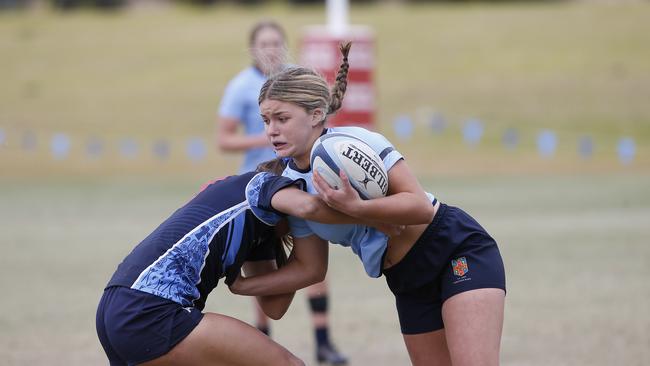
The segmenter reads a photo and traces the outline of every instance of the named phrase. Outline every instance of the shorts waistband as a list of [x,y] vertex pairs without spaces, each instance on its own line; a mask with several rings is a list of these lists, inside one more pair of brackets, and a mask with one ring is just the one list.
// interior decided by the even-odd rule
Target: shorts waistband
[[[441,224],[442,221],[445,216],[449,206],[441,202],[431,222],[425,230],[416,241],[413,246],[416,246],[423,241],[427,240],[430,236],[434,234]],[[431,203],[435,206],[437,200],[435,200]]]
[[[433,220],[429,226],[429,228],[434,229],[438,227],[440,222],[444,216],[448,208],[448,205],[444,203],[440,202],[440,204],[437,211],[434,216]],[[434,205],[438,202],[436,198],[432,203],[432,205]],[[428,233],[429,229],[427,229]]]
[[[399,271],[402,266],[404,266],[407,261],[404,260],[412,253],[417,246],[429,239],[429,237],[435,233],[445,215],[449,205],[440,202],[438,209],[433,218],[431,222],[420,236],[415,242],[411,248],[402,259],[402,260],[389,268],[385,269],[382,269],[382,271],[385,276],[389,276],[393,273]],[[432,206],[437,203],[437,199],[432,202]]]

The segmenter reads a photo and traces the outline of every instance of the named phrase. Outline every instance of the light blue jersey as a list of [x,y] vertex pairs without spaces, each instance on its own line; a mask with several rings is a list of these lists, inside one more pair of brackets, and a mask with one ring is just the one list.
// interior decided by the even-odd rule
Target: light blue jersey
[[[383,256],[387,247],[388,237],[376,229],[362,225],[342,224],[337,225],[325,224],[309,221],[294,217],[289,217],[292,235],[297,238],[304,237],[314,234],[325,240],[348,247],[360,258],[368,275],[372,277],[379,277],[381,272]],[[360,139],[370,146],[381,157],[387,172],[403,157],[385,137],[380,134],[358,127],[335,127],[327,129],[327,133],[338,132],[352,135]],[[313,184],[311,170],[299,170],[291,160],[282,175],[292,179],[303,179],[307,185],[307,193],[318,194]],[[430,195],[432,202],[434,197]]]
[[[229,83],[225,90],[221,103],[219,111],[220,117],[235,118],[243,124],[245,135],[258,135],[264,133],[264,125],[260,113],[258,102],[259,93],[262,86],[267,79],[263,72],[252,66],[241,72],[233,79]],[[240,168],[240,174],[249,171],[254,171],[259,163],[276,158],[272,148],[270,147],[253,148],[246,151],[243,163]]]

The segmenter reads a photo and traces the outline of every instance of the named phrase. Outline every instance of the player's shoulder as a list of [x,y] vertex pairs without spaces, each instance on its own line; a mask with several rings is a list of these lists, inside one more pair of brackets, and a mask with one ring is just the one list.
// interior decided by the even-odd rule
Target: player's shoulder
[[328,133],[344,133],[352,135],[362,134],[361,135],[370,133],[372,132],[364,128],[357,126],[338,126],[336,127],[331,127],[328,129]]
[[242,174],[226,176],[209,181],[202,185],[198,194],[213,195],[224,195],[224,191],[228,194],[234,194],[238,191],[243,191],[244,187],[252,180],[255,175],[255,172],[247,172]]
[[232,78],[228,84],[227,88],[232,90],[236,90],[249,89],[251,82],[259,82],[260,77],[260,72],[253,67],[249,67],[244,69]]
[[354,126],[341,126],[337,127],[332,127],[328,129],[328,133],[343,133],[351,135],[361,139],[374,138],[383,137],[383,135],[373,131],[371,131],[362,127]]
[[251,172],[244,174],[247,182],[246,185],[246,195],[253,191],[259,192],[264,186],[270,187],[266,191],[273,191],[292,184],[298,184],[301,188],[303,183],[300,178],[291,178],[284,175],[279,175],[269,172]]
[[302,179],[306,179],[311,173],[311,169],[299,169],[291,159],[290,159],[282,173],[282,177],[283,176],[293,180]]
[[343,133],[351,135],[363,141],[374,149],[379,153],[385,149],[389,147],[393,147],[392,143],[384,136],[377,132],[371,131],[361,127],[351,126],[343,126],[339,127],[328,128],[328,133]]

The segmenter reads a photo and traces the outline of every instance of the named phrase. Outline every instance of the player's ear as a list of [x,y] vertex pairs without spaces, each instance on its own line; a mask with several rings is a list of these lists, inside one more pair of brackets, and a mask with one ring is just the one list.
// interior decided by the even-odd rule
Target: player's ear
[[312,112],[311,117],[312,118],[311,123],[312,127],[317,127],[320,123],[324,121],[325,117],[324,109],[322,108],[317,108]]

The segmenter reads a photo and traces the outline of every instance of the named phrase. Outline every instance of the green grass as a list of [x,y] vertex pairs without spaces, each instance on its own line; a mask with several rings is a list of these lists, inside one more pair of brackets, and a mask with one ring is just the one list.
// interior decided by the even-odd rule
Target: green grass
[[[650,5],[646,2],[619,4],[551,3],[464,4],[352,6],[352,22],[369,25],[376,31],[378,110],[379,127],[407,157],[425,186],[445,202],[460,205],[474,215],[499,240],[508,271],[508,295],[502,353],[504,365],[645,365],[650,363],[650,289],[644,281],[649,276],[650,166],[650,47]],[[325,21],[320,7],[291,9],[277,4],[255,9],[222,5],[205,10],[172,7],[138,8],[112,14],[87,12],[60,14],[43,9],[0,13],[0,125],[8,139],[0,149],[0,229],[3,254],[0,258],[0,358],[3,364],[93,365],[105,363],[94,332],[94,311],[102,287],[122,257],[174,209],[186,201],[203,181],[234,171],[240,157],[214,153],[201,163],[189,164],[183,156],[185,138],[195,136],[213,139],[214,115],[225,83],[249,61],[245,45],[248,28],[264,13],[286,24],[295,50],[303,26]],[[342,349],[359,365],[399,365],[407,363],[392,299],[383,281],[369,279],[351,252],[332,247],[330,271],[334,335]],[[311,364],[311,339],[304,297],[297,297],[286,319],[275,324],[276,339]],[[401,141],[392,134],[391,121],[399,113],[415,114],[421,108],[436,109],[447,117],[449,129],[436,137],[419,124],[413,141]],[[167,163],[155,160],[148,144],[137,161],[122,160],[114,146],[125,135],[147,144],[159,138],[170,138],[173,154]],[[252,310],[247,298],[231,296],[220,286],[211,297],[207,308],[252,321]],[[476,149],[465,148],[459,135],[463,119],[474,116],[486,121],[486,137]],[[560,145],[554,159],[540,159],[535,152],[535,135],[543,128],[556,129]],[[55,162],[48,154],[48,138],[55,132],[67,132],[74,138],[70,159]],[[620,136],[635,137],[639,154],[631,166],[620,166],[615,155],[615,143]],[[96,161],[84,158],[82,142],[89,136],[105,137],[106,155]],[[500,147],[500,135],[505,127],[519,127],[522,145],[512,153]],[[592,160],[577,157],[575,142],[581,134],[590,134],[597,145]],[[37,151],[25,152],[20,148],[22,132],[35,131],[39,144]]]
[[[479,170],[486,162],[504,158],[516,167],[539,164],[535,151],[535,136],[542,128],[556,129],[560,143],[556,160],[560,171],[582,166],[576,152],[577,137],[588,134],[594,138],[596,166],[605,171],[616,171],[615,143],[621,136],[632,136],[638,143],[637,169],[646,170],[650,167],[650,112],[646,100],[650,92],[650,30],[648,3],[603,4],[565,3],[499,4],[468,4],[352,6],[351,22],[372,26],[376,35],[376,79],[379,128],[394,140],[391,124],[396,115],[404,112],[414,116],[425,107],[443,112],[451,126],[446,134],[436,139],[430,138],[424,126],[418,126],[419,141],[403,145],[416,147],[408,155],[412,160],[449,151]],[[245,42],[249,27],[263,14],[280,20],[288,28],[295,56],[303,26],[325,22],[321,7],[290,8],[276,4],[262,8],[240,8],[224,5],[204,10],[168,7],[133,9],[108,15],[86,11],[60,15],[46,10],[0,13],[0,127],[6,130],[8,140],[0,157],[0,166],[24,174],[60,171],[57,165],[38,163],[47,159],[45,150],[35,163],[27,159],[19,148],[22,131],[35,130],[44,151],[51,133],[64,132],[72,134],[75,154],[63,170],[89,174],[82,161],[82,144],[88,136],[103,136],[110,142],[124,136],[133,136],[149,146],[155,138],[167,137],[180,146],[185,138],[197,135],[212,141],[215,112],[226,82],[249,62]],[[479,149],[468,153],[461,143],[459,128],[467,117],[478,117],[486,122],[486,136]],[[519,154],[504,155],[499,140],[506,127],[518,127],[522,140]],[[116,155],[107,157],[102,170],[115,172]],[[422,169],[436,170],[423,164]]]
[[[605,175],[533,177],[506,176],[478,179],[436,177],[424,180],[424,185],[446,202],[459,205],[476,217],[498,239],[507,270],[508,292],[502,355],[503,365],[646,365],[650,359],[647,343],[650,336],[650,290],[646,283],[650,253],[648,227],[650,216],[649,174],[618,176]],[[103,286],[123,256],[199,187],[200,181],[165,180],[161,182],[116,179],[99,181],[74,179],[65,181],[0,182],[0,226],[3,254],[0,258],[0,287],[4,295],[0,307],[0,356],[5,364],[92,365],[105,363],[94,330],[94,310]],[[356,257],[348,250],[332,246],[329,277],[331,283],[333,332],[336,341],[357,365],[404,365],[408,359],[399,331],[393,298],[382,279],[368,279]],[[274,323],[274,338],[313,365],[311,330],[304,295],[299,295],[284,319]],[[220,285],[211,296],[206,310],[220,312],[253,322],[252,306],[247,298],[234,296]]]

